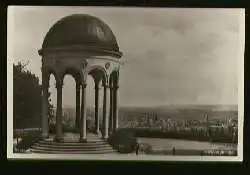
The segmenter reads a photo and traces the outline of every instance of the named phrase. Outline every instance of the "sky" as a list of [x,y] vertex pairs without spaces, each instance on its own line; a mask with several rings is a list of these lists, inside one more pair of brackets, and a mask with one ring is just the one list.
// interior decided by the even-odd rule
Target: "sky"
[[[22,6],[9,8],[10,15],[8,17],[8,49],[8,59],[13,59],[15,64],[19,61],[28,62],[27,68],[41,79],[41,58],[38,54],[38,50],[41,48],[44,37],[50,28],[55,22],[63,17],[73,14],[83,13],[98,17],[109,25],[115,35],[123,55],[122,59],[125,63],[120,70],[119,106],[150,106],[182,104],[238,104],[238,63],[240,59],[243,59],[243,55],[239,55],[241,49],[240,42],[245,41],[241,37],[240,23],[240,18],[244,18],[241,9],[204,9],[152,8],[124,8],[84,7],[26,7]],[[63,95],[63,107],[75,107],[75,83],[72,77],[66,76],[64,80]],[[87,101],[89,106],[94,105],[94,88],[92,78],[88,77]],[[50,88],[52,103],[56,106],[56,94],[55,81],[53,76],[51,76],[50,83]]]

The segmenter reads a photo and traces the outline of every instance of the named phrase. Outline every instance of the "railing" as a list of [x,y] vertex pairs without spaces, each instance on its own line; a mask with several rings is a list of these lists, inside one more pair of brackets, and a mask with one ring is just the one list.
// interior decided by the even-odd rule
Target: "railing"
[[34,132],[38,131],[39,133],[41,130],[41,128],[22,128],[20,129],[13,129],[14,138],[18,138],[21,137],[27,133],[31,132],[35,131]]
[[22,128],[20,129],[14,129],[14,132],[23,131],[35,131],[38,130],[36,131],[41,131],[41,128]]

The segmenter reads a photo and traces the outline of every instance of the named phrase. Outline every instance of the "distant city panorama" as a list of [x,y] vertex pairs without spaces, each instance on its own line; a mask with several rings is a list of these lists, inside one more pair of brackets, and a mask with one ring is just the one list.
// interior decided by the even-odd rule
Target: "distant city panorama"
[[[139,137],[146,137],[150,135],[150,137],[169,138],[177,138],[191,140],[220,142],[227,143],[237,143],[238,133],[238,115],[237,106],[211,106],[213,105],[205,106],[177,106],[155,107],[120,107],[119,112],[119,128],[126,128],[136,132]],[[75,108],[63,108],[63,125],[67,125],[64,130],[71,128],[74,129],[75,123]],[[87,126],[89,130],[94,126],[94,108],[88,108],[87,113]],[[102,109],[100,107],[100,128],[102,128],[102,122],[101,113]]]

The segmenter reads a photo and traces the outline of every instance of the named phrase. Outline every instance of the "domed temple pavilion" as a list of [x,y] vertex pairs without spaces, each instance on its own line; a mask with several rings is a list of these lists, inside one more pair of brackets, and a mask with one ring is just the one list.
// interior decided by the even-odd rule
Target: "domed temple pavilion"
[[[50,74],[54,75],[56,82],[57,95],[56,118],[56,134],[54,139],[57,143],[63,141],[62,118],[62,97],[63,79],[66,74],[72,75],[76,83],[76,128],[79,132],[79,142],[87,142],[86,137],[87,133],[86,124],[87,105],[88,101],[86,99],[87,75],[91,75],[93,77],[95,84],[95,131],[97,135],[99,132],[99,89],[101,84],[103,87],[103,123],[103,132],[102,136],[105,141],[111,132],[117,130],[118,126],[118,98],[119,70],[121,63],[122,52],[120,50],[115,35],[107,24],[100,19],[96,17],[84,14],[74,14],[61,19],[54,24],[47,33],[43,42],[42,47],[39,51],[39,54],[42,58],[42,90],[43,94],[42,127],[42,136],[46,138],[49,132],[48,119],[48,96],[49,80]],[[107,104],[108,92],[109,90],[109,105]],[[109,111],[109,117],[107,114]]]

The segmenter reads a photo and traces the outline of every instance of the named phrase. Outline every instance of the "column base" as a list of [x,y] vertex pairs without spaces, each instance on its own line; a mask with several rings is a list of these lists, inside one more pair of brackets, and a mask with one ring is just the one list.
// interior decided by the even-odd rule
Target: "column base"
[[44,139],[49,138],[49,137],[48,133],[41,133],[41,136],[40,137]]
[[75,133],[80,133],[80,128],[76,128],[75,131]]
[[108,141],[108,137],[102,137],[102,138],[106,143]]
[[81,143],[87,143],[87,139],[85,138],[80,138],[79,141]]
[[112,132],[116,132],[118,129],[119,128],[114,128]]
[[95,131],[95,134],[98,135],[100,134],[100,131]]
[[55,136],[54,138],[54,142],[62,142],[64,140],[63,137],[61,137]]

